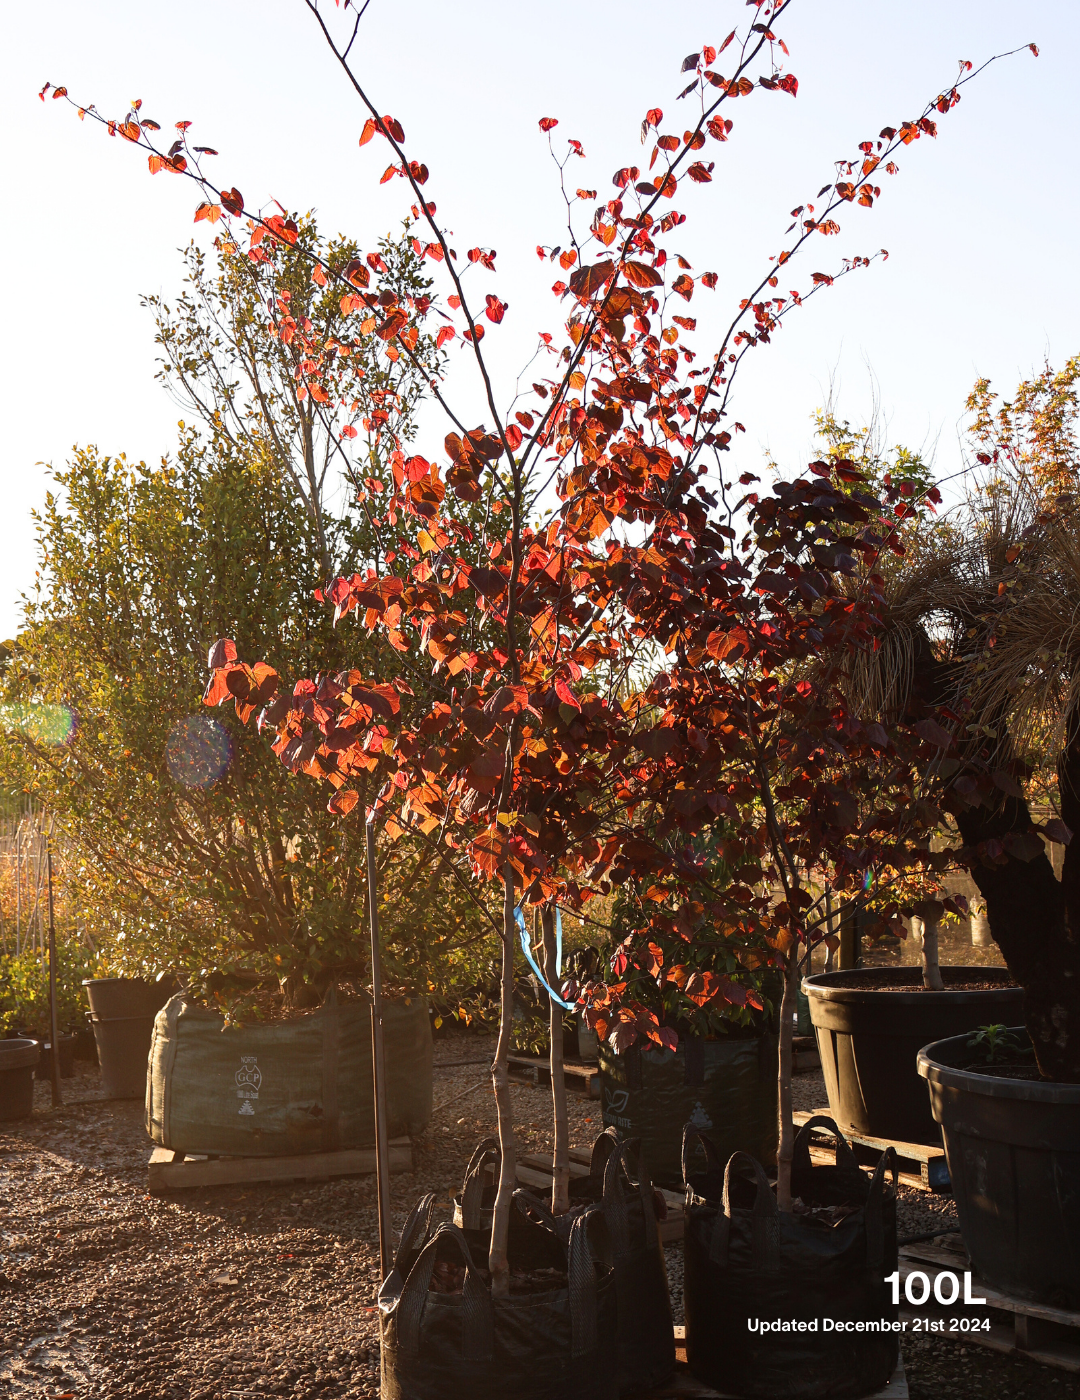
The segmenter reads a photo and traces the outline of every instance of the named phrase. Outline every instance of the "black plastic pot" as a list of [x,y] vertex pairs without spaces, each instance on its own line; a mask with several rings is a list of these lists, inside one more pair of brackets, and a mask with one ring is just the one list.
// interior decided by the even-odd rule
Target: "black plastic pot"
[[[796,1137],[792,1191],[808,1206],[852,1205],[856,1208],[835,1223],[803,1214],[781,1213],[763,1168],[745,1153],[735,1153],[723,1168],[712,1144],[688,1126],[683,1156],[697,1137],[706,1149],[706,1171],[687,1174],[684,1297],[688,1365],[696,1377],[724,1394],[772,1400],[843,1400],[872,1394],[887,1384],[897,1362],[900,1326],[886,1277],[897,1268],[896,1211],[896,1159],[891,1147],[881,1159],[871,1181],[860,1170],[843,1138],[829,1118],[812,1118]],[[836,1166],[812,1166],[808,1153],[811,1127],[826,1127],[837,1136]],[[787,1330],[761,1330],[762,1323],[793,1323]],[[847,1330],[847,1325],[863,1323],[865,1331]],[[892,1186],[884,1177],[892,1169]]]
[[682,1037],[675,1052],[636,1045],[618,1056],[607,1042],[599,1046],[603,1122],[624,1136],[641,1139],[641,1158],[654,1183],[669,1189],[682,1189],[681,1146],[684,1126],[688,1121],[697,1129],[709,1133],[724,1161],[734,1151],[746,1151],[768,1165],[776,1159],[778,1040],[772,1030],[750,1037],[729,1037],[712,1041]]
[[[963,1237],[976,1273],[988,1284],[1014,1296],[1059,1308],[1080,1309],[1080,1086],[1006,1078],[968,1068],[974,1055],[964,1035],[927,1045],[918,1053],[918,1073],[926,1079],[934,1118],[941,1127]],[[1023,1026],[1012,1031],[1023,1043],[1030,1044]]]
[[[610,1400],[617,1400],[615,1364],[616,1302],[612,1272],[592,1259],[587,1240],[588,1218],[582,1215],[575,1223],[568,1248],[537,1224],[510,1249],[511,1265],[550,1267],[553,1258],[567,1273],[569,1284],[525,1296],[493,1297],[463,1231],[446,1223],[424,1241],[415,1227],[431,1217],[426,1199],[408,1221],[393,1269],[379,1291],[382,1400]],[[456,1293],[437,1292],[428,1287],[436,1270],[463,1269],[462,1288]]]
[[[945,990],[937,992],[922,990],[919,967],[879,968],[818,974],[804,980],[820,1054],[831,1116],[844,1131],[899,1141],[936,1145],[942,1140],[916,1069],[916,1055],[929,1041],[969,1032],[983,1025],[1015,1022],[1022,1017],[1022,989],[1014,985],[1006,968],[942,967]],[[993,979],[1002,986],[983,991],[950,991],[950,983]],[[855,978],[864,986],[837,986]]]
[[14,1121],[30,1116],[33,1110],[34,1069],[39,1059],[40,1047],[36,1040],[19,1037],[0,1041],[0,1121]]
[[139,979],[108,978],[84,980],[105,1092],[110,1098],[143,1098],[146,1094],[148,1060],[155,1016],[175,990],[177,984],[169,977],[155,983]]
[[[76,1047],[76,1039],[75,1035],[60,1034],[60,1078],[74,1078],[74,1063]],[[35,1077],[40,1080],[50,1080],[52,1071],[52,1047],[49,1041],[41,1043],[41,1055],[35,1071]]]

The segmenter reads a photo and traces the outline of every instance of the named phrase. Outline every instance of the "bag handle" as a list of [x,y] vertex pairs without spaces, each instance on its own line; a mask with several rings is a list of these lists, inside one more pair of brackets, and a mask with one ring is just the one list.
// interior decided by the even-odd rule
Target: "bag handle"
[[684,1125],[681,1152],[681,1164],[684,1187],[688,1184],[690,1147],[692,1140],[696,1139],[698,1147],[705,1153],[708,1171],[722,1171],[724,1165],[713,1142],[691,1124]]
[[729,1158],[725,1170],[722,1203],[717,1213],[710,1243],[709,1256],[711,1262],[726,1268],[728,1257],[731,1215],[730,1194],[732,1168],[745,1163],[752,1168],[757,1189],[752,1212],[752,1229],[753,1261],[756,1268],[771,1271],[778,1269],[780,1264],[779,1231],[779,1208],[766,1174],[756,1159],[746,1152],[738,1151]]
[[400,1262],[406,1254],[420,1249],[428,1236],[435,1203],[435,1193],[428,1193],[419,1200],[412,1210],[403,1227],[394,1258],[394,1270],[398,1272]]
[[572,1334],[572,1358],[576,1359],[595,1351],[598,1345],[598,1309],[596,1268],[588,1242],[587,1234],[589,1216],[598,1208],[593,1206],[575,1218],[571,1229],[568,1250],[568,1273]]
[[469,1361],[491,1361],[494,1348],[494,1312],[488,1289],[476,1274],[467,1241],[461,1229],[444,1222],[423,1248],[400,1293],[397,1312],[401,1351],[415,1355],[421,1352],[421,1325],[440,1241],[447,1240],[457,1249],[465,1268],[461,1307],[462,1325],[462,1359]]
[[810,1136],[813,1129],[820,1127],[833,1135],[835,1140],[835,1163],[837,1167],[862,1175],[861,1169],[848,1142],[832,1118],[825,1115],[813,1115],[801,1128],[796,1136],[793,1148],[792,1171],[809,1170],[812,1166],[810,1154]]
[[603,1197],[604,1210],[612,1225],[612,1241],[616,1258],[624,1256],[630,1251],[629,1226],[626,1194],[619,1179],[620,1171],[624,1174],[630,1187],[634,1188],[635,1184],[625,1160],[628,1151],[636,1153],[638,1177],[636,1187],[640,1197],[643,1215],[646,1247],[652,1251],[658,1243],[656,1214],[651,1181],[648,1176],[641,1152],[641,1138],[635,1138],[618,1143],[610,1153],[604,1170]]
[[886,1170],[891,1169],[895,1194],[899,1177],[897,1155],[893,1147],[889,1146],[879,1159],[872,1178],[864,1213],[866,1236],[866,1262],[869,1269],[880,1269],[884,1263],[884,1183]]
[[477,1230],[481,1228],[481,1213],[484,1185],[482,1172],[485,1165],[490,1161],[498,1161],[500,1154],[498,1139],[493,1137],[484,1138],[472,1154],[464,1175],[461,1200],[462,1229]]
[[590,1175],[596,1177],[603,1176],[607,1163],[619,1144],[619,1135],[616,1127],[608,1126],[594,1141],[591,1152],[590,1163]]

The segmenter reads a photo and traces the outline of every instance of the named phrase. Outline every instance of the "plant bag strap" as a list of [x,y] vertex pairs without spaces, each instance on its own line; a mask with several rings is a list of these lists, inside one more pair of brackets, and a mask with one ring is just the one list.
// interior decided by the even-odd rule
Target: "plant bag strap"
[[489,1137],[481,1141],[471,1157],[464,1176],[461,1201],[462,1229],[477,1230],[481,1228],[481,1211],[484,1186],[482,1171],[487,1162],[499,1160],[499,1146],[497,1138]]
[[412,1210],[403,1227],[395,1255],[394,1270],[398,1272],[400,1260],[408,1253],[419,1248],[428,1235],[435,1202],[435,1193],[428,1193],[419,1200]]
[[757,1188],[752,1213],[753,1262],[755,1268],[764,1271],[776,1271],[780,1265],[779,1210],[769,1182],[760,1164],[750,1154],[739,1151],[730,1156],[725,1169],[723,1199],[714,1223],[709,1252],[710,1261],[722,1267],[727,1267],[731,1217],[730,1184],[733,1167],[743,1163],[749,1164],[753,1171]]
[[592,1177],[602,1177],[607,1163],[619,1143],[619,1133],[615,1127],[609,1126],[595,1139],[591,1151],[589,1172]]
[[835,1140],[835,1163],[838,1168],[862,1175],[861,1169],[846,1139],[833,1120],[826,1115],[814,1115],[800,1129],[796,1136],[793,1148],[792,1171],[810,1170],[812,1166],[810,1154],[810,1136],[813,1129],[819,1127],[831,1133]]
[[684,1126],[681,1153],[681,1162],[684,1187],[688,1185],[689,1171],[689,1154],[691,1141],[696,1139],[697,1144],[704,1153],[708,1170],[719,1171],[723,1169],[723,1163],[713,1142],[689,1123]]
[[652,1186],[640,1154],[640,1137],[617,1144],[608,1157],[604,1172],[603,1187],[603,1203],[605,1212],[612,1224],[613,1245],[616,1258],[623,1257],[630,1252],[629,1225],[626,1194],[620,1179],[620,1172],[625,1175],[630,1186],[634,1185],[625,1161],[627,1151],[635,1151],[638,1155],[638,1180],[636,1185],[642,1204],[646,1247],[651,1250],[657,1245],[657,1227]]
[[898,1164],[895,1149],[890,1145],[879,1159],[870,1186],[864,1212],[866,1240],[866,1262],[868,1268],[876,1270],[884,1265],[884,1179],[887,1168],[892,1170],[894,1192],[898,1183]]
[[340,1147],[338,1092],[338,1067],[340,1030],[336,983],[331,983],[322,1007],[322,1029],[323,1043],[322,1066],[322,1143],[324,1151],[334,1151]]
[[593,1207],[576,1218],[571,1229],[568,1251],[568,1273],[572,1334],[572,1358],[576,1359],[594,1352],[598,1345],[598,1315],[596,1270],[587,1239],[588,1217],[597,1208]]
[[397,1310],[400,1345],[403,1352],[418,1355],[421,1351],[421,1335],[423,1315],[440,1240],[451,1240],[460,1253],[465,1269],[461,1306],[462,1326],[462,1358],[471,1361],[491,1360],[494,1348],[494,1312],[488,1289],[474,1272],[470,1251],[464,1235],[459,1228],[445,1222],[428,1241],[410,1272],[401,1292]]

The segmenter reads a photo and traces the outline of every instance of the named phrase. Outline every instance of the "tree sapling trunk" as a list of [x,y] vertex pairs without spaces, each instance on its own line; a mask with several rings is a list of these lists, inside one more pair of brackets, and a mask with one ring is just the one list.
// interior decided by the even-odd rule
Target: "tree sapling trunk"
[[502,955],[499,1034],[492,1073],[498,1118],[498,1134],[500,1150],[500,1172],[492,1225],[492,1232],[488,1258],[493,1296],[506,1297],[509,1293],[508,1235],[513,1192],[516,1186],[516,1147],[514,1138],[508,1062],[513,1016],[513,969],[515,890],[512,870],[508,865],[504,872],[504,922],[502,934]]
[[913,932],[921,938],[921,961],[923,985],[926,989],[940,991],[944,986],[939,964],[938,921],[930,914],[923,917],[913,916],[912,921]]
[[[553,1104],[554,1143],[551,1209],[554,1216],[566,1214],[569,1208],[569,1156],[567,1102],[563,1052],[562,1007],[553,999],[549,999],[550,1057],[549,1061]],[[550,987],[558,991],[558,979],[554,908],[546,907],[542,913],[543,949],[544,973]]]
[[793,1024],[797,1006],[797,995],[800,977],[798,966],[798,948],[796,944],[787,954],[780,1014],[778,1093],[779,1142],[778,1153],[777,1202],[780,1210],[789,1212],[792,1207],[791,1181],[794,1141],[792,1090],[792,1052]]

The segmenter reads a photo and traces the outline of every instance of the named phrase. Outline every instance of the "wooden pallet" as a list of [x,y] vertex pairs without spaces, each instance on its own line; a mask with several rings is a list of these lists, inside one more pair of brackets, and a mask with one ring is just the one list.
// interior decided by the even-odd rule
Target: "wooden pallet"
[[[186,1156],[158,1146],[151,1154],[148,1167],[148,1187],[151,1195],[170,1190],[243,1183],[290,1181],[294,1179],[322,1180],[334,1177],[372,1174],[376,1170],[375,1148],[367,1148],[273,1157]],[[412,1170],[411,1140],[405,1137],[390,1140],[390,1172],[402,1172]]]
[[[676,1325],[675,1332],[677,1365],[675,1373],[667,1383],[647,1393],[647,1400],[737,1400],[725,1392],[714,1390],[695,1378],[686,1366],[685,1340],[685,1328]],[[901,1356],[891,1379],[885,1387],[865,1400],[908,1400],[909,1390]]]
[[[509,1054],[509,1071],[511,1076],[539,1087],[551,1086],[549,1060],[545,1057],[515,1052]],[[563,1065],[568,1087],[578,1089],[590,1099],[600,1099],[599,1067],[594,1063],[587,1063],[579,1060],[567,1059]]]
[[[878,1138],[842,1129],[849,1144],[862,1164],[873,1167],[883,1152],[891,1145],[897,1153],[900,1181],[905,1185],[938,1193],[951,1192],[947,1161],[942,1147]],[[833,1139],[824,1134],[818,1146],[811,1142],[811,1158],[813,1162],[832,1163],[834,1156],[831,1145]],[[831,1116],[829,1109],[826,1107],[792,1114],[796,1130],[814,1116]]]
[[972,1268],[959,1233],[934,1242],[901,1246],[899,1264],[902,1283],[913,1272],[920,1271],[928,1277],[931,1289],[927,1305],[908,1305],[901,1294],[901,1318],[911,1325],[914,1320],[944,1320],[944,1330],[930,1334],[950,1338],[964,1345],[979,1345],[1006,1354],[1015,1354],[1075,1374],[1080,1372],[1080,1312],[1037,1304],[1012,1297],[982,1282],[973,1272],[971,1279],[971,1297],[986,1299],[986,1313],[991,1309],[1010,1315],[1008,1323],[991,1318],[989,1331],[948,1332],[949,1320],[983,1315],[983,1308],[962,1303],[949,1307],[937,1303],[932,1289],[938,1274],[948,1271],[960,1278],[963,1298],[963,1274]]
[[[519,1156],[517,1166],[517,1180],[519,1185],[540,1190],[549,1196],[552,1182],[552,1165],[550,1155],[529,1153]],[[667,1218],[657,1223],[662,1244],[682,1241],[684,1225],[683,1213],[684,1199],[682,1194],[661,1190],[667,1209]],[[571,1180],[589,1175],[590,1150],[571,1148],[568,1155]]]

